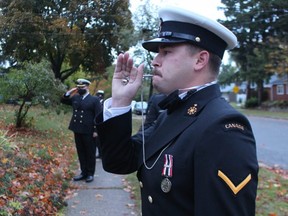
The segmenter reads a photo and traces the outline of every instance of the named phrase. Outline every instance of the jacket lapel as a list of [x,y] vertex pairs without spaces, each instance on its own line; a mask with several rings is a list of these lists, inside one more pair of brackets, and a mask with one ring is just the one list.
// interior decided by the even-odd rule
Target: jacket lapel
[[157,120],[157,124],[155,130],[155,131],[151,137],[146,141],[145,145],[145,149],[146,161],[155,154],[156,154],[167,145],[171,142],[174,142],[181,133],[188,127],[196,121],[198,115],[208,102],[217,97],[221,96],[218,85],[212,85],[203,89],[196,93],[183,104],[173,112],[167,116],[167,112],[160,116],[161,117]]

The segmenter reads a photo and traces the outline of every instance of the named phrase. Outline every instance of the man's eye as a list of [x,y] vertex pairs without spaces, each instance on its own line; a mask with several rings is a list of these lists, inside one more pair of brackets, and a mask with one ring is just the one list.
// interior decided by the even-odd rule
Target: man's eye
[[171,51],[169,50],[163,50],[163,53],[166,54],[171,53]]

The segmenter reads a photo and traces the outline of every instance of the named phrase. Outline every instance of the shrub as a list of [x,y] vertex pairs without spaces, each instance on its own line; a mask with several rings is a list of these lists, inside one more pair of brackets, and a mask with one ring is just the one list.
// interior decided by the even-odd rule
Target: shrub
[[254,108],[258,106],[258,98],[254,97],[247,99],[245,104],[245,108]]
[[8,131],[4,131],[0,130],[0,150],[7,151],[13,150],[18,148],[17,145],[9,140],[11,138],[7,136]]

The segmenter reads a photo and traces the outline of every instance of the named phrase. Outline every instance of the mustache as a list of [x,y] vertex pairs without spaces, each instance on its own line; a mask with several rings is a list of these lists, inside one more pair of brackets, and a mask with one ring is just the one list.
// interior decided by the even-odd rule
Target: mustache
[[152,69],[152,73],[150,74],[145,74],[144,73],[143,78],[151,78],[155,75],[161,75],[161,72],[156,69]]
[[152,71],[152,74],[155,75],[161,75],[161,72],[158,70],[154,68]]

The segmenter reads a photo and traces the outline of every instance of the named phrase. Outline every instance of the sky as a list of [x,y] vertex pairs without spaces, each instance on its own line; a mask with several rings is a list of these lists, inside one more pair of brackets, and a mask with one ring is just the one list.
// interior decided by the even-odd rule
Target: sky
[[[192,10],[198,13],[213,19],[224,19],[224,15],[223,12],[217,10],[217,6],[221,6],[221,0],[170,0],[150,0],[151,4],[154,4],[160,7],[165,4],[174,5],[187,8]],[[136,9],[139,4],[144,4],[142,3],[146,1],[144,0],[130,0],[131,8],[132,11]]]

